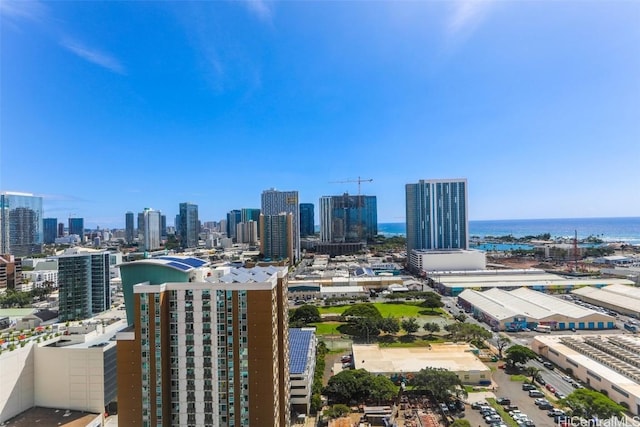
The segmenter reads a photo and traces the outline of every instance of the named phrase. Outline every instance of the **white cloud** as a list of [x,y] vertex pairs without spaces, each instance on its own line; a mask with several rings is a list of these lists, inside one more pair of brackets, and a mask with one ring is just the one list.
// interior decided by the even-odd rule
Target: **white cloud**
[[469,36],[481,23],[494,2],[487,0],[460,0],[455,2],[453,13],[447,23],[446,28],[448,38],[455,39],[463,38]]
[[271,23],[272,17],[272,11],[268,3],[264,0],[242,0],[251,13],[257,16],[262,21]]
[[65,39],[60,42],[61,46],[85,60],[119,74],[125,75],[126,71],[123,65],[115,58],[110,55],[95,49],[90,49],[74,40]]
[[17,20],[27,20],[39,22],[43,20],[47,13],[46,6],[38,1],[24,1],[2,0],[0,3],[0,15]]

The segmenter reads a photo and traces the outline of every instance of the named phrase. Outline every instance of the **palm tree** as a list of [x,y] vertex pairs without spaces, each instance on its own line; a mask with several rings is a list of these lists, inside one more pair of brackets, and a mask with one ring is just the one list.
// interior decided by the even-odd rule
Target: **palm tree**
[[531,384],[533,384],[535,380],[539,377],[541,370],[541,369],[534,366],[527,366],[526,370],[525,371],[527,375],[531,377]]

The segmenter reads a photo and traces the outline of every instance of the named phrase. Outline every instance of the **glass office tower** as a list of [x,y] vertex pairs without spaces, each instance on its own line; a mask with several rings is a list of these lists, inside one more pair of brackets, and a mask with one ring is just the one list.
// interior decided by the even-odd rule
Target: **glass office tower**
[[28,193],[15,193],[5,192],[0,195],[0,253],[10,254],[21,257],[41,253],[43,240],[43,220],[42,197],[38,197]]

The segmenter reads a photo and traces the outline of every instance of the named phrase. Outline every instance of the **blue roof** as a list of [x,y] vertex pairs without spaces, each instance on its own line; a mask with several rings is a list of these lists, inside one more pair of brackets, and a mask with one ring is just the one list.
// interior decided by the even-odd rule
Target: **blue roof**
[[162,257],[157,257],[157,259],[161,259],[178,262],[179,263],[186,264],[192,267],[197,268],[198,268],[206,264],[206,261],[201,260],[197,258],[191,257],[183,257],[185,258],[178,257],[160,256]]
[[307,359],[309,352],[309,348],[314,332],[313,330],[304,330],[297,328],[289,328],[289,335],[290,367],[289,365],[290,374],[301,374],[305,372],[307,365]]
[[188,271],[194,267],[192,267],[190,266],[185,264],[173,261],[171,261],[165,264],[165,265],[180,269],[180,270],[184,271]]

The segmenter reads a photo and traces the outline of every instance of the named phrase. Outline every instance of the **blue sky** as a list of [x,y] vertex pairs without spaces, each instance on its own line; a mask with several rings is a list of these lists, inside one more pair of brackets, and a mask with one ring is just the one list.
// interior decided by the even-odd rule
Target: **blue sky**
[[379,222],[404,221],[404,184],[422,179],[467,177],[469,184],[469,215],[471,220],[532,218],[640,216],[640,1],[328,1],[74,2],[17,2],[3,0],[0,4],[0,189],[44,195],[45,216],[64,220],[71,214],[84,217],[86,226],[123,227],[126,210],[161,209],[171,224],[181,201],[198,203],[202,220],[220,220],[231,208],[258,207],[263,189],[299,190],[301,202],[318,203],[319,196],[357,192],[357,183],[333,183],[363,177],[374,181],[362,184],[362,193],[377,195]]

